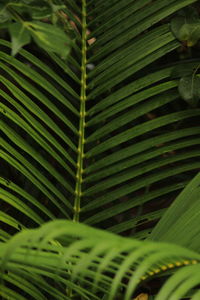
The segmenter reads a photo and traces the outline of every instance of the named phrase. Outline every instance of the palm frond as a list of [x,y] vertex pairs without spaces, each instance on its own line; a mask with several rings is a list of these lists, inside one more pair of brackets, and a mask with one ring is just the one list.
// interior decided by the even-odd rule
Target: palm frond
[[[49,296],[52,299],[69,299],[75,293],[85,299],[102,299],[102,295],[106,295],[108,299],[116,299],[121,294],[125,300],[133,299],[134,291],[138,284],[143,284],[143,282],[161,274],[167,279],[156,299],[179,299],[185,295],[192,288],[200,283],[200,266],[199,264],[200,258],[199,254],[176,245],[158,242],[147,242],[121,237],[107,232],[69,221],[60,220],[50,222],[35,230],[24,230],[5,243],[0,243],[0,260],[2,269],[7,272],[3,275],[2,280],[11,284],[19,289],[19,292],[15,292],[8,288],[4,287],[0,290],[0,294],[8,296],[17,299],[26,299],[20,293],[31,296],[34,299],[47,299]],[[53,295],[52,290],[51,285],[59,287]]]
[[194,178],[179,195],[176,199],[163,217],[153,230],[149,238],[153,240],[175,242],[186,247],[194,250],[199,251],[199,228],[198,224],[199,220],[199,203],[200,181],[200,174],[197,174]]
[[[199,117],[200,109],[179,109],[180,98],[177,87],[180,74],[174,78],[172,75],[180,63],[150,71],[149,75],[144,75],[145,68],[177,48],[180,44],[172,33],[169,24],[158,23],[181,8],[194,2],[194,0],[180,1],[168,1],[160,0],[155,3],[149,0],[142,1],[124,1],[120,3],[111,0],[106,4],[101,1],[95,3],[82,1],[82,9],[71,1],[66,1],[67,5],[64,11],[75,24],[76,42],[72,43],[72,49],[66,63],[55,54],[45,52],[40,58],[26,50],[21,50],[16,59],[8,54],[11,44],[1,39],[0,66],[2,71],[0,79],[3,87],[0,92],[2,98],[1,107],[1,129],[3,133],[1,139],[1,158],[15,170],[20,179],[15,183],[8,173],[2,174],[1,184],[2,194],[1,199],[12,207],[10,215],[14,216],[16,210],[25,216],[25,223],[40,224],[57,216],[82,221],[86,223],[105,227],[116,232],[121,232],[135,227],[137,222],[131,223],[132,215],[123,223],[115,222],[119,214],[147,204],[154,199],[163,198],[167,199],[172,192],[181,190],[192,176],[181,176],[199,168],[199,153],[198,146],[200,141],[199,130],[191,121]],[[162,216],[163,210],[140,216],[135,216],[138,223]],[[197,68],[199,60],[184,62],[184,70]],[[29,207],[24,203],[33,203]],[[92,70],[88,67],[92,63]],[[176,182],[172,182],[176,175]]]
[[[2,208],[0,215],[0,258],[2,282],[0,293],[2,297],[16,300],[33,299],[115,299],[119,296],[124,300],[133,299],[137,287],[157,276],[165,282],[155,299],[180,299],[190,293],[191,299],[198,299],[200,293],[194,289],[200,284],[198,211],[199,175],[190,181],[200,168],[200,129],[197,123],[200,115],[200,109],[188,106],[180,96],[178,90],[179,81],[183,74],[196,72],[200,63],[199,59],[174,62],[168,66],[168,55],[173,52],[175,57],[180,43],[171,31],[170,22],[171,16],[181,8],[196,2],[196,0],[170,0],[78,1],[66,0],[63,14],[70,20],[75,37],[67,60],[63,60],[55,54],[42,51],[36,47],[20,50],[16,58],[10,55],[11,43],[0,39],[0,80],[1,84],[0,125],[1,130],[0,143],[0,201]],[[149,237],[156,241],[138,241],[149,236],[151,224],[162,218]],[[128,232],[136,239],[125,238],[112,234]],[[78,223],[80,221],[109,231],[98,230]],[[166,209],[182,189],[180,194],[165,215]],[[150,207],[154,201],[157,207]]]

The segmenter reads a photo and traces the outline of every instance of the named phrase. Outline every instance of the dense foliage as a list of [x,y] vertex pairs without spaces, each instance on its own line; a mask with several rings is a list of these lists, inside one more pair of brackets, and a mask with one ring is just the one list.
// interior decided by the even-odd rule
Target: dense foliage
[[0,294],[3,299],[19,300],[68,299],[142,299],[172,300],[185,299],[200,300],[200,238],[199,216],[200,212],[199,194],[200,190],[200,149],[199,103],[200,95],[200,59],[199,50],[200,30],[199,1],[193,0],[97,0],[93,1],[79,0],[22,0],[3,0],[0,5],[0,94],[1,98],[0,109],[0,205],[0,254],[1,276]]

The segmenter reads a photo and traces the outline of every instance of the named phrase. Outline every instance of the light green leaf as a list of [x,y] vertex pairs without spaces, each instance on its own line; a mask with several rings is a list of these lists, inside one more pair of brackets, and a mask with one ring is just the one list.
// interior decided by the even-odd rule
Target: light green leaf
[[50,17],[52,13],[52,9],[49,4],[45,1],[41,0],[42,1],[20,1],[9,3],[9,7],[13,8],[12,9],[12,12],[17,12],[20,16],[24,15],[23,16],[27,15],[28,16],[32,18],[30,19],[37,19],[39,20]]
[[186,11],[184,15],[185,16],[178,16],[172,19],[171,24],[171,29],[174,34],[178,40],[179,39],[181,41],[185,41],[187,42],[187,46],[190,47],[194,46],[198,41],[200,38],[200,21],[197,15],[187,13]]
[[60,10],[65,8],[66,6],[65,5],[61,5],[51,4],[52,11],[55,13],[56,12]]
[[185,188],[178,196],[166,212],[163,217],[160,221],[155,227],[150,237],[151,240],[155,240],[173,242],[180,245],[185,246],[191,249],[195,249],[199,251],[199,222],[200,206],[199,202],[200,188],[199,186],[200,182],[200,172],[194,178]]
[[4,3],[3,3],[1,4],[0,5],[0,23],[3,23],[9,20],[10,19],[10,15],[6,8]]
[[71,44],[71,41],[64,31],[58,27],[54,25],[48,24],[43,22],[35,21],[36,22],[32,22],[26,23],[29,27],[30,32],[33,38],[38,45],[42,48],[47,51],[56,53],[60,55],[63,59],[66,59],[69,53]]
[[[47,286],[53,283],[52,286],[63,285],[71,288],[76,295],[77,299],[98,300],[103,299],[98,295],[104,294],[108,300],[120,299],[129,300],[133,299],[132,295],[137,287],[143,280],[150,279],[158,273],[164,275],[164,271],[168,270],[168,278],[163,278],[163,290],[161,289],[158,299],[170,299],[164,296],[172,293],[170,283],[173,279],[177,279],[173,283],[173,290],[176,290],[185,278],[191,276],[197,278],[197,284],[200,283],[200,254],[177,245],[158,242],[140,241],[115,235],[108,232],[90,227],[83,224],[62,220],[58,220],[48,223],[34,230],[24,230],[13,237],[4,243],[0,243],[0,262],[2,269],[6,271],[6,274],[2,274],[3,279],[13,284],[29,294],[32,292],[37,299],[41,299],[43,291],[45,291],[46,299],[72,299],[65,295],[65,289],[55,289],[55,295],[51,295],[51,287]],[[18,278],[23,276],[24,284],[20,287]],[[192,288],[188,285],[186,289],[183,293],[183,297]],[[22,299],[17,297],[21,292],[17,292],[11,299]],[[38,280],[43,274],[45,279],[41,277],[40,284]],[[39,291],[35,288],[39,285]],[[123,296],[120,295],[123,288]],[[11,295],[10,292],[5,295]],[[159,296],[163,293],[163,297]]]
[[178,88],[181,96],[185,101],[191,105],[191,106],[196,107],[199,101],[200,97],[200,78],[196,75],[194,76],[189,76],[181,78],[179,84]]
[[194,46],[198,41],[200,38],[200,22],[196,23],[190,24],[185,24],[181,27],[180,32],[180,39],[183,41],[187,41],[187,46],[190,47]]
[[177,39],[181,40],[180,35],[180,28],[184,25],[185,19],[183,16],[178,16],[174,18],[171,21],[171,29],[173,33]]
[[12,54],[13,56],[17,54],[22,47],[27,44],[30,43],[31,37],[29,31],[22,25],[24,24],[18,23],[11,23],[13,24],[9,25],[9,31],[11,36],[12,46]]

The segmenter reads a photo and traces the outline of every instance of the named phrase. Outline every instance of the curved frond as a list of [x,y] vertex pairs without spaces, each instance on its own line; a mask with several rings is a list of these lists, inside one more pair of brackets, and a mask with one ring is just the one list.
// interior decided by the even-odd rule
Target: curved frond
[[[166,243],[137,241],[137,240],[120,237],[110,233],[92,228],[82,224],[76,224],[73,222],[61,220],[51,222],[44,225],[41,228],[33,230],[25,230],[18,234],[7,242],[0,244],[0,261],[2,270],[6,271],[2,278],[3,281],[19,288],[19,292],[15,292],[4,286],[0,291],[0,295],[9,295],[16,294],[15,299],[24,299],[20,295],[20,290],[25,295],[29,295],[33,299],[71,299],[70,296],[75,293],[85,299],[102,299],[103,294],[110,300],[122,295],[125,300],[133,299],[135,289],[138,285],[142,285],[144,281],[150,280],[155,276],[161,275],[168,278],[155,299],[168,299],[171,297],[178,300],[194,287],[200,283],[200,266],[199,264],[200,258],[199,254],[176,245]],[[53,295],[50,282],[59,287]],[[21,277],[24,284],[18,285]],[[40,288],[38,291],[38,284]]]
[[199,206],[200,184],[200,174],[198,173],[194,178],[178,196],[169,208],[160,221],[154,228],[149,238],[152,240],[166,241],[171,242],[175,242],[181,245],[194,250],[199,251],[199,225],[198,227],[200,210]]

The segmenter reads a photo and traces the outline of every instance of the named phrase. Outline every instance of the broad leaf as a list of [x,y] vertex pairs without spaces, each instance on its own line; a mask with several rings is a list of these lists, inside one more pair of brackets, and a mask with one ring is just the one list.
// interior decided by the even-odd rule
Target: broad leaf
[[199,41],[200,37],[200,20],[198,23],[190,24],[185,24],[181,27],[179,35],[180,35],[180,39],[183,41],[187,41],[188,48],[194,45]]
[[199,76],[195,75],[191,75],[193,76],[189,76],[181,78],[179,84],[178,88],[181,96],[187,103],[193,107],[197,107],[200,97],[200,80]]
[[150,237],[151,240],[155,240],[173,242],[187,247],[195,250],[199,251],[199,227],[200,201],[199,202],[200,194],[200,174],[198,174],[187,186],[180,194],[172,204],[163,217],[153,230]]
[[40,0],[40,3],[37,2],[39,1],[34,0],[30,1],[13,1],[9,2],[8,7],[11,8],[11,16],[13,12],[13,9],[15,13],[17,12],[18,14],[22,16],[26,16],[27,15],[33,19],[41,20],[45,18],[49,18],[51,15],[52,11],[50,3],[44,0]]
[[193,46],[197,43],[200,38],[200,20],[197,12],[196,9],[192,8],[189,7],[181,12],[180,15],[172,19],[171,23],[171,27],[172,31],[177,38],[181,41],[182,41],[186,42],[188,47],[192,47]]
[[17,22],[10,25],[9,26],[9,30],[11,38],[12,44],[12,54],[13,56],[17,54],[22,47],[27,44],[30,43],[31,37],[29,32],[23,24]]
[[62,29],[53,25],[42,22],[36,21],[34,22],[25,23],[29,28],[30,33],[37,44],[42,48],[50,52],[56,53],[60,55],[62,59],[66,59],[69,53],[71,45],[71,41],[69,38]]

